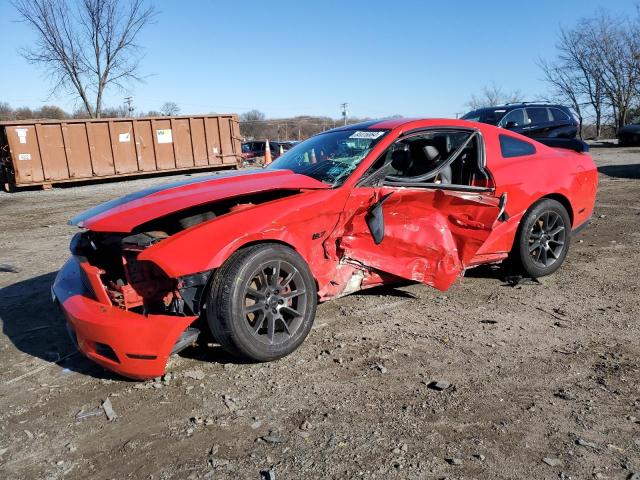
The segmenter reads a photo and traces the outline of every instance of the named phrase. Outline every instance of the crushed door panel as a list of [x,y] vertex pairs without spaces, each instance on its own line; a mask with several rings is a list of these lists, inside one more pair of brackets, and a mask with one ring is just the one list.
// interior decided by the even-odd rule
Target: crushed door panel
[[[344,227],[336,239],[337,254],[344,258],[354,260],[368,267],[400,277],[421,282],[445,291],[462,272],[490,234],[499,213],[499,200],[492,196],[483,194],[423,188],[387,187],[361,187],[354,190],[346,206]],[[376,244],[367,222],[367,217],[376,201],[387,196],[383,204],[384,236],[380,244]]]

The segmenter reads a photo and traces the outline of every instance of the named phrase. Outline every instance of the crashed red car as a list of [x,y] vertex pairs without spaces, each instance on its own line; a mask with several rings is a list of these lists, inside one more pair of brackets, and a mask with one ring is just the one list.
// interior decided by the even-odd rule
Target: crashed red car
[[582,142],[546,140],[547,145],[494,126],[457,120],[417,120],[395,119],[369,122],[324,132],[292,148],[266,169],[197,178],[145,190],[102,204],[74,218],[70,223],[83,229],[71,242],[72,255],[54,282],[53,294],[66,316],[68,327],[83,353],[103,366],[128,377],[143,379],[163,375],[169,355],[193,343],[202,330],[209,329],[215,340],[231,353],[256,361],[269,361],[289,354],[301,344],[311,329],[317,303],[381,284],[411,279],[444,291],[471,266],[508,260],[530,277],[552,274],[565,260],[572,234],[587,223],[593,211],[598,173]]

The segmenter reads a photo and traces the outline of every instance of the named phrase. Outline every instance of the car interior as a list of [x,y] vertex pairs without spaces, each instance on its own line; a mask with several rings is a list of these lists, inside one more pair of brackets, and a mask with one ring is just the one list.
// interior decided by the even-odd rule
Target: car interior
[[444,186],[489,187],[489,178],[482,168],[482,142],[480,137],[476,132],[451,130],[431,131],[409,136],[394,143],[374,165],[374,171],[383,167],[387,170],[383,181],[385,185]]

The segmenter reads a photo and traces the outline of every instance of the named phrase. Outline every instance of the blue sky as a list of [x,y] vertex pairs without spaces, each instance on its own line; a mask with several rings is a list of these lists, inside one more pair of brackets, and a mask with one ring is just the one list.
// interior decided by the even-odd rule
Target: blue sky
[[[553,56],[558,30],[602,8],[627,17],[635,15],[635,0],[580,0],[492,1],[331,1],[167,1],[155,1],[159,11],[158,19],[143,32],[138,41],[145,51],[141,73],[147,75],[146,82],[132,84],[126,93],[114,88],[107,93],[107,105],[120,105],[125,95],[132,95],[137,110],[159,109],[164,101],[175,101],[184,113],[241,112],[256,108],[273,118],[307,113],[339,117],[339,103],[349,102],[349,115],[379,117],[397,114],[408,116],[450,116],[463,111],[470,96],[493,82],[506,90],[520,90],[531,100],[546,92],[536,60]],[[51,102],[73,110],[74,100],[67,95],[49,96],[50,84],[41,71],[18,56],[17,48],[29,45],[35,35],[18,18],[9,0],[0,0],[0,100],[15,106],[38,107]]]

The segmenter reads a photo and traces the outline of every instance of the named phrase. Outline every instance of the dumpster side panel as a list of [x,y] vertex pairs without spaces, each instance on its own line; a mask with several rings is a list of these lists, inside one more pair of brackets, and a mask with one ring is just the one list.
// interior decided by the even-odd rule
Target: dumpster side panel
[[110,135],[115,169],[115,174],[120,174],[133,173],[139,171],[138,166],[135,145],[133,130],[133,125],[131,121],[112,121],[108,123]]
[[85,123],[72,123],[70,124],[62,124],[62,129],[70,179],[76,179],[91,178],[93,173]]
[[94,173],[97,176],[105,176],[114,175],[115,171],[110,137],[108,123],[105,122],[87,123],[89,143],[91,154]]
[[9,147],[12,167],[16,183],[27,183],[40,182],[44,181],[44,176],[36,132],[34,125],[20,125],[16,126],[6,126],[5,131]]
[[204,166],[208,165],[207,148],[207,144],[205,132],[204,118],[189,118],[190,124],[194,162],[195,166]]
[[177,168],[188,168],[194,166],[193,152],[191,142],[191,133],[189,125],[189,119],[172,119],[171,123],[173,134],[175,158]]
[[220,135],[219,124],[219,118],[205,118],[205,127],[208,149],[208,157],[209,165],[218,165],[222,164]]
[[60,124],[36,124],[36,130],[38,134],[45,180],[49,181],[53,181],[69,179],[69,172],[66,157],[66,153]]
[[173,140],[173,133],[171,127],[171,122],[168,120],[152,120],[153,139],[155,148],[157,166],[159,170],[168,170],[176,168]]
[[232,128],[231,123],[231,118],[221,118],[219,124],[220,122],[220,135],[221,143],[222,163],[235,163],[236,161],[233,150],[233,141],[231,137]]
[[146,172],[150,172],[158,170],[156,163],[156,158],[153,137],[150,120],[133,121],[136,141],[136,149],[138,157],[138,164],[141,171]]

